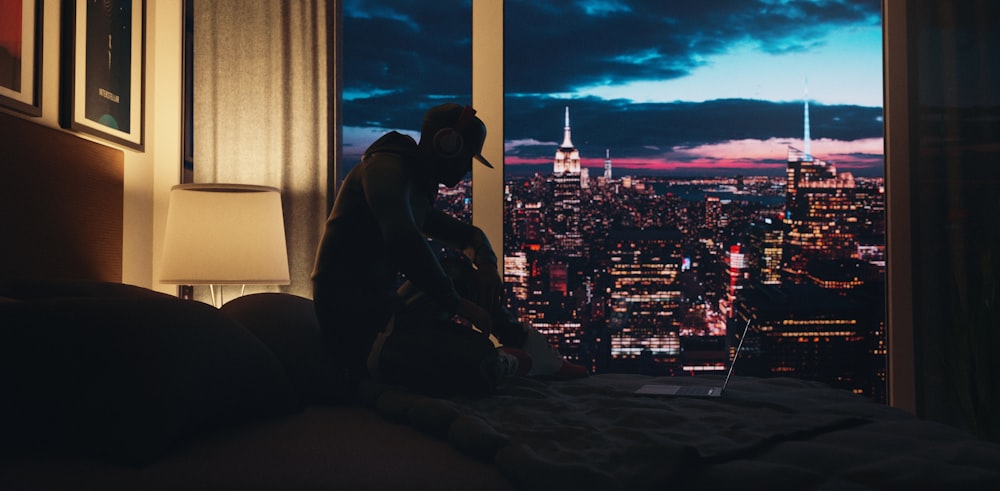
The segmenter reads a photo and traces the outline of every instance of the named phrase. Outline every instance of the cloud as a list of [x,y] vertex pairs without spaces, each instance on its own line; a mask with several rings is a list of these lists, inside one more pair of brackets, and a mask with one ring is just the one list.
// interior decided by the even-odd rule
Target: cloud
[[343,39],[349,44],[342,52],[345,89],[358,93],[370,91],[387,90],[409,94],[468,94],[471,89],[471,76],[469,69],[471,38],[469,9],[457,8],[450,2],[429,2],[417,0],[352,0],[344,2]]
[[507,0],[505,4],[506,54],[505,65],[510,72],[532,75],[505,79],[505,90],[517,93],[536,93],[571,92],[577,88],[603,84],[619,84],[634,80],[662,80],[682,77],[706,63],[712,56],[722,54],[735,44],[749,44],[774,55],[812,50],[831,32],[846,26],[879,25],[881,8],[878,0],[846,1],[822,1],[718,0],[707,2],[630,1],[604,2],[617,8],[595,9],[590,1],[570,3],[560,0]]
[[[586,156],[603,155],[605,148],[610,148],[613,155],[657,156],[662,148],[692,148],[704,145],[745,140],[767,141],[777,139],[802,139],[804,132],[803,104],[736,99],[688,103],[684,102],[636,104],[621,100],[607,101],[591,98],[569,101],[543,97],[536,97],[506,106],[505,138],[516,141],[562,141],[564,107],[570,107],[572,142]],[[811,104],[810,109],[811,136],[816,139],[825,138],[843,141],[882,138],[881,109],[852,106],[831,106]],[[538,156],[537,151],[547,155],[552,153],[554,146],[520,144],[507,150],[522,157]]]
[[[784,157],[788,146],[804,149],[803,141],[799,139],[770,138],[766,140],[735,140],[674,149],[674,159],[685,160],[684,156],[691,156],[697,158],[710,155],[717,159],[736,160],[766,160]],[[881,138],[872,138],[847,141],[828,139],[811,140],[810,153],[821,160],[836,161],[842,159],[852,159],[859,155],[881,155],[883,142]]]
[[[714,0],[710,2],[666,2],[658,0],[505,0],[505,152],[509,161],[546,165],[562,138],[564,107],[570,106],[573,142],[585,158],[602,162],[606,147],[612,155],[639,164],[648,159],[711,163],[696,157],[696,151],[736,146],[741,142],[801,141],[803,131],[803,102],[762,100],[747,96],[685,100],[661,101],[662,95],[637,102],[626,96],[599,96],[595,87],[621,86],[637,81],[678,80],[736,53],[750,52],[784,55],[822,50],[831,33],[851,34],[853,29],[879,27],[880,0]],[[465,103],[471,100],[470,0],[456,4],[418,0],[344,0],[343,56],[345,155],[358,154],[382,132],[393,129],[418,130],[425,109],[445,101]],[[877,168],[882,150],[848,150],[847,142],[878,141],[882,138],[882,108],[849,103],[825,104],[814,102],[809,105],[814,154],[826,139],[844,144],[832,154]],[[826,79],[851,69],[839,65],[827,73],[809,73],[811,90]],[[777,76],[797,79],[806,76],[797,69]],[[794,80],[789,98],[801,93],[801,82]],[[721,71],[720,76],[740,78],[744,74]],[[576,91],[590,87],[587,97]],[[784,160],[783,148],[774,161]]]
[[[570,93],[584,87],[622,84],[638,80],[668,80],[682,77],[737,45],[751,45],[770,53],[800,52],[815,48],[831,32],[858,25],[879,25],[881,3],[877,0],[832,1],[715,0],[711,2],[665,2],[658,0],[588,0],[573,2],[562,0],[506,0],[505,5],[505,68],[511,75],[504,81],[507,92],[529,94]],[[413,94],[441,94],[463,96],[470,93],[471,2],[453,3],[413,0],[346,0],[343,21],[345,47],[343,51],[345,88],[355,93],[383,90],[400,90]]]
[[523,148],[536,148],[540,147],[553,150],[558,147],[561,142],[553,141],[542,141],[532,138],[526,138],[524,139],[507,139],[504,143],[504,150],[506,154],[511,154],[518,153],[519,150]]

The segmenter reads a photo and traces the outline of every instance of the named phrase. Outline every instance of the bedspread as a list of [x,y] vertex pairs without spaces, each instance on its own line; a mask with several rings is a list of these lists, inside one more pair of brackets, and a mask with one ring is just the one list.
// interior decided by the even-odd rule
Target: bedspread
[[[911,415],[822,384],[786,378],[767,379],[735,378],[722,398],[646,397],[632,394],[641,384],[659,381],[646,376],[609,374],[562,382],[513,377],[495,395],[483,398],[432,398],[375,383],[365,388],[365,397],[384,417],[414,426],[447,440],[458,450],[494,463],[509,480],[523,489],[634,489],[701,488],[756,483],[779,489],[928,489],[993,487],[1000,484],[1000,446],[975,439],[957,429],[919,420]],[[712,377],[671,379],[669,383],[697,383]]]

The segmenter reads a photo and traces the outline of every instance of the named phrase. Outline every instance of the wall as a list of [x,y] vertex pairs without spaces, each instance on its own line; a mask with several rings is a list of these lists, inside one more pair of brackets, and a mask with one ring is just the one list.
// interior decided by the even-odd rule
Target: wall
[[[149,0],[146,4],[146,41],[145,152],[125,148],[123,250],[123,282],[168,292],[176,292],[175,286],[155,283],[170,186],[178,183],[181,158],[181,115],[182,37],[183,31],[182,0]],[[43,31],[41,117],[29,120],[49,127],[58,128],[59,92],[59,50],[61,0],[43,0]],[[82,138],[100,140],[81,133],[73,133]]]

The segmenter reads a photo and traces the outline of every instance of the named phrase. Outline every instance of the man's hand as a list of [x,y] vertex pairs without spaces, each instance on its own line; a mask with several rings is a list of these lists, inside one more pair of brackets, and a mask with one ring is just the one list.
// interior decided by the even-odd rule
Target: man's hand
[[459,317],[466,319],[486,335],[491,334],[492,330],[491,314],[472,301],[467,299],[461,299],[455,307],[454,314]]
[[471,300],[491,314],[496,313],[502,304],[504,288],[503,281],[495,266],[485,265],[475,267],[472,273],[472,296]]

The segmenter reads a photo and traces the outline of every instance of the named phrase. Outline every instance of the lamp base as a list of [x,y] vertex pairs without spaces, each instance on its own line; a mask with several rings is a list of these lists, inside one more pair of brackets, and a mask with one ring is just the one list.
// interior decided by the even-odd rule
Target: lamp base
[[[218,285],[218,295],[216,295],[216,290],[214,284],[209,284],[213,304],[216,308],[220,308],[224,304],[223,293],[223,285]],[[246,285],[242,284],[240,294],[237,296],[241,296],[245,295]]]
[[[214,307],[219,308],[224,304],[223,289],[223,285],[208,284],[211,298],[211,303]],[[178,285],[178,297],[185,300],[196,300],[195,295],[195,290],[193,285]],[[245,295],[246,285],[241,285],[241,290],[239,296]]]

